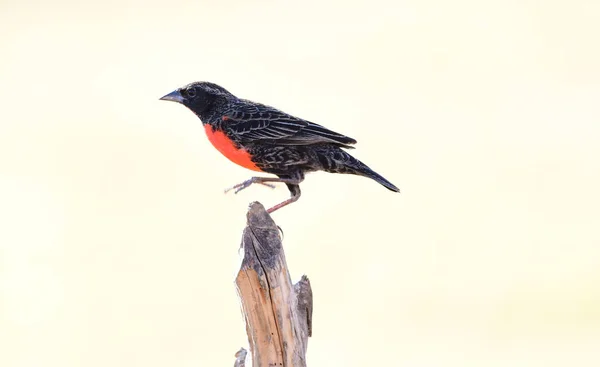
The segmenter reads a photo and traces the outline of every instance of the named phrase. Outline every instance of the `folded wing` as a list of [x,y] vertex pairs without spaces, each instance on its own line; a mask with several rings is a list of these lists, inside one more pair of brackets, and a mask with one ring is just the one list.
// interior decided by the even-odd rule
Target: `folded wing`
[[266,144],[287,145],[306,145],[327,143],[349,148],[348,144],[355,144],[356,140],[328,129],[322,126],[287,114],[272,107],[256,103],[245,101],[244,106],[236,106],[235,110],[229,112],[226,116],[226,129],[230,130],[244,142],[254,142],[259,141]]

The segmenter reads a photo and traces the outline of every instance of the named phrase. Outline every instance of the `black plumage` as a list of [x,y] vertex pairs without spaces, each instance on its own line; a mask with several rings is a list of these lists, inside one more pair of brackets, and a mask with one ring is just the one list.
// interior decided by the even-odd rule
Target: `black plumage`
[[[187,85],[161,98],[183,104],[196,114],[204,125],[209,125],[209,134],[222,133],[234,148],[235,154],[242,152],[247,153],[254,166],[249,168],[276,175],[279,178],[269,177],[254,177],[232,188],[238,192],[254,183],[268,184],[270,182],[285,182],[291,193],[291,198],[267,210],[272,212],[300,198],[300,184],[304,179],[306,173],[320,170],[332,173],[340,173],[360,175],[373,179],[392,191],[399,192],[398,188],[344,150],[351,149],[356,140],[328,129],[320,125],[288,114],[273,107],[236,97],[221,86],[207,82],[196,82]],[[226,155],[225,150],[215,146]]]

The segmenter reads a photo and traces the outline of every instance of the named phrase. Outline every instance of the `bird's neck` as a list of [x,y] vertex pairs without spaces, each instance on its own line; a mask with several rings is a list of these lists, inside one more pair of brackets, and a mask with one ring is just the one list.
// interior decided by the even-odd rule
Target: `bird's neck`
[[226,108],[227,100],[220,99],[216,99],[216,100],[212,102],[210,106],[199,113],[196,113],[204,125],[209,124],[216,127],[221,123],[222,113]]

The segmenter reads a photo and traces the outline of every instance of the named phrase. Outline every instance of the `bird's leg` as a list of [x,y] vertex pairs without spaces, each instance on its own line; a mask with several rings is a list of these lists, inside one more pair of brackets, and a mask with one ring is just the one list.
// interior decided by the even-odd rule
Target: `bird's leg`
[[268,213],[272,213],[277,210],[285,206],[298,200],[301,194],[299,185],[304,179],[304,172],[298,171],[292,175],[285,177],[253,177],[224,191],[227,192],[234,189],[236,194],[254,183],[264,184],[270,182],[278,182],[285,183],[291,193],[291,197],[267,210]]
[[300,198],[301,193],[299,185],[295,184],[287,184],[288,187],[292,195],[290,198],[268,209],[267,211],[269,214],[283,207],[296,201]]
[[232,190],[236,190],[233,192],[236,194],[240,191],[246,188],[255,183],[264,185],[274,189],[274,185],[267,183],[270,182],[279,182],[292,184],[296,184],[302,181],[301,180],[288,178],[263,177],[253,177],[243,182],[238,184],[237,184],[232,187],[226,189],[225,192],[226,193]]

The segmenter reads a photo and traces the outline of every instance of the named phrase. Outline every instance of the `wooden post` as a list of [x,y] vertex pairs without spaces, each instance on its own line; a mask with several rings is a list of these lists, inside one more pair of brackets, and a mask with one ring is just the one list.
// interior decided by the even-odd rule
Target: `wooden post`
[[[245,319],[253,367],[305,367],[308,337],[312,334],[312,292],[308,278],[304,275],[299,282],[292,285],[286,262],[278,227],[260,203],[255,202],[250,205],[247,215],[247,225],[243,232],[242,243],[244,258],[235,281]],[[246,352],[243,348],[238,351],[235,366],[244,366]]]

